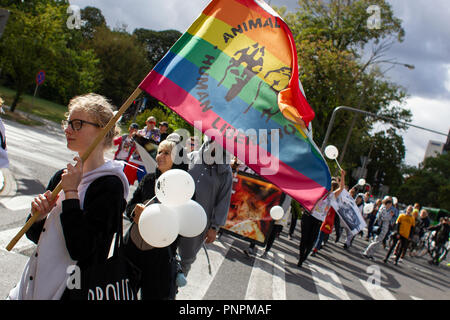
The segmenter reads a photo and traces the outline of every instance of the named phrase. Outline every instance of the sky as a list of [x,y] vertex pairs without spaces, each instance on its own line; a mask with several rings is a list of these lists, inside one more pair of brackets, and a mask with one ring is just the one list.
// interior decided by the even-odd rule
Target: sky
[[[394,11],[394,15],[402,20],[402,26],[406,32],[404,42],[393,45],[386,54],[386,59],[392,59],[399,63],[411,64],[415,66],[413,70],[397,65],[390,69],[386,74],[389,79],[405,88],[408,93],[408,97],[404,106],[412,111],[412,123],[418,126],[431,129],[444,134],[448,134],[450,127],[450,7],[447,0],[388,0]],[[184,33],[210,1],[208,0],[130,0],[126,1],[118,0],[71,0],[70,3],[79,7],[92,6],[99,8],[105,17],[108,25],[112,28],[127,25],[127,31],[131,32],[136,28],[143,28],[155,30],[174,29]],[[405,164],[417,166],[423,159],[429,141],[446,142],[446,136],[433,133],[416,128],[410,127],[407,131],[398,131],[403,136],[406,149]],[[297,0],[265,0],[269,5],[286,6],[289,11],[295,11],[297,4]],[[376,125],[375,130],[384,130],[388,128],[385,124]],[[392,67],[387,64],[384,69]]]

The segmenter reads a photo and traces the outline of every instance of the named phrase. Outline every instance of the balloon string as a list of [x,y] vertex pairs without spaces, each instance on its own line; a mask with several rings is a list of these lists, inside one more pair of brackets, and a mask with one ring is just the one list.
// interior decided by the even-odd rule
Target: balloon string
[[342,169],[339,164],[337,160],[335,159],[336,162],[340,170],[342,171]]
[[[148,200],[144,203],[144,207],[146,207],[150,205],[151,203],[157,196],[155,195],[154,197]],[[136,205],[135,207],[131,213],[130,216],[133,217],[134,217]]]
[[144,204],[145,207],[149,206],[151,203],[157,196],[155,195],[154,197],[146,201]]

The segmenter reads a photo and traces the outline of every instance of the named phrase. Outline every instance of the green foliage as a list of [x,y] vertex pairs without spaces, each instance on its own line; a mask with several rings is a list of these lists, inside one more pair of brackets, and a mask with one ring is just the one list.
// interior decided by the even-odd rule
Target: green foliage
[[147,54],[147,59],[150,64],[152,68],[156,65],[182,34],[178,31],[172,30],[157,31],[140,28],[135,30],[134,30],[133,34],[143,45]]
[[[285,8],[277,9],[292,30],[296,44],[298,56],[300,78],[308,101],[316,115],[312,123],[314,131],[314,139],[320,146],[330,121],[333,110],[339,106],[349,106],[370,112],[381,116],[385,116],[409,122],[412,113],[404,107],[406,93],[404,88],[386,79],[381,68],[383,56],[391,41],[402,41],[404,37],[400,19],[396,18],[390,5],[386,0],[351,0],[347,1],[335,0],[299,0],[297,12],[286,12]],[[372,137],[370,133],[375,122],[380,120],[367,116],[357,115],[348,111],[340,111],[337,115],[331,131],[329,143],[335,145],[342,152],[349,129],[355,119],[352,132],[342,165],[348,172],[361,165],[360,157],[369,153],[371,144],[375,143],[372,153],[382,159],[386,156],[393,161],[388,169],[393,183],[401,183],[398,172],[405,153],[402,138],[392,132],[379,134]],[[365,11],[371,5],[378,5],[381,9],[382,22],[379,29],[368,29],[367,22],[370,14]],[[369,183],[371,183],[376,171],[369,167]],[[376,46],[372,54],[366,50],[369,45]],[[355,184],[349,174],[349,184]],[[404,128],[394,122],[393,127]],[[392,153],[396,153],[398,157],[391,159]]]
[[[159,105],[151,109],[147,109],[136,117],[136,122],[141,129],[146,126],[146,119],[151,116],[155,117],[157,122],[157,126],[162,121],[168,122],[169,126],[168,132],[171,133],[178,129],[185,129],[189,131],[192,136],[194,133],[194,128],[177,114],[169,109],[168,107],[161,103]],[[131,119],[126,122],[127,129],[134,119]]]
[[81,29],[82,35],[84,39],[93,39],[96,29],[100,27],[106,27],[106,21],[100,9],[93,7],[88,6],[81,10],[81,19],[85,22]]
[[398,191],[398,199],[403,203],[413,203],[418,202],[423,206],[439,208],[450,210],[450,152],[436,157],[432,157],[425,159],[423,166],[418,168],[407,168],[404,173],[406,177],[403,184],[400,187]]
[[108,97],[119,108],[139,84],[150,70],[149,65],[146,59],[145,52],[135,37],[123,32],[118,32],[112,31],[106,27],[97,28],[93,39],[87,43],[87,47],[92,49],[100,60],[99,64],[99,68],[103,78],[99,88],[99,93]]
[[99,85],[100,79],[97,67],[98,62],[92,50],[80,50],[76,43],[80,41],[76,36],[76,31],[71,32],[66,26],[68,1],[36,1],[31,4],[31,2],[10,4],[7,8],[11,13],[0,46],[0,62],[3,74],[9,80],[8,84],[16,90],[16,95],[10,108],[13,112],[23,92],[33,93],[36,73],[40,70],[46,71],[46,78],[44,84],[39,88],[39,92],[42,97],[49,97],[56,102],[66,104],[70,98],[76,95],[96,90]]

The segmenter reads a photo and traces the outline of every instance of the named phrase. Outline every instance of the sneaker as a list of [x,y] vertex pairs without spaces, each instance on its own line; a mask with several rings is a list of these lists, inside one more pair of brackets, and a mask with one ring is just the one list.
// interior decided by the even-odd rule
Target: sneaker
[[344,243],[343,247],[344,249],[348,249],[349,248],[346,243],[345,245]]
[[383,260],[384,263],[388,263],[388,260],[386,259]]
[[268,254],[269,253],[265,251],[260,257],[262,258],[266,258]]
[[362,253],[363,257],[364,257],[368,259],[370,259],[370,257],[364,252]]
[[298,260],[297,267],[301,268],[302,267],[302,263],[303,262],[299,261]]
[[187,284],[187,280],[184,274],[185,273],[180,272],[178,274],[177,272],[176,280],[176,284],[178,287],[182,287],[186,285]]
[[290,240],[292,240],[292,235],[290,233],[288,236],[289,241]]

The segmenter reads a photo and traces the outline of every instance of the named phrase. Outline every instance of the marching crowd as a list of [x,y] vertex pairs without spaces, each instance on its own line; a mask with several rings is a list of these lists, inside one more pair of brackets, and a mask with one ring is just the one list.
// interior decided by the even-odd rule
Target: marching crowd
[[[112,107],[104,97],[96,94],[89,94],[73,98],[69,103],[67,120],[62,123],[67,142],[67,148],[78,153],[74,160],[76,165],[68,164],[67,168],[57,171],[50,180],[45,193],[39,195],[32,201],[32,212],[27,219],[36,215],[37,219],[25,235],[38,245],[27,263],[18,284],[11,290],[8,299],[16,300],[33,299],[58,299],[67,300],[79,298],[79,294],[68,285],[74,265],[84,274],[88,274],[93,266],[106,262],[114,235],[121,233],[123,212],[133,222],[124,237],[120,236],[123,252],[138,270],[140,274],[137,286],[140,290],[140,299],[175,299],[178,287],[183,286],[198,252],[204,244],[213,242],[226,221],[232,192],[232,164],[214,162],[216,152],[227,153],[216,143],[209,138],[201,146],[194,136],[185,143],[178,134],[168,134],[168,123],[164,121],[156,127],[157,120],[152,116],[147,119],[145,127],[141,129],[134,123],[129,126],[128,133],[120,136],[114,126],[106,134],[101,143],[91,150],[88,158],[82,162],[83,156],[99,133],[114,115]],[[319,202],[311,212],[303,211],[296,201],[289,198],[285,210],[290,206],[292,217],[289,232],[291,240],[300,214],[301,232],[298,267],[302,266],[310,254],[316,255],[325,244],[334,228],[337,243],[345,229],[346,233],[344,248],[349,249],[357,234],[340,220],[339,210],[345,193],[350,194],[367,225],[366,240],[370,242],[362,255],[371,260],[382,245],[386,249],[392,236],[392,242],[384,259],[386,263],[391,254],[395,254],[395,265],[405,255],[414,236],[421,236],[428,230],[436,230],[435,244],[442,247],[449,238],[449,222],[447,218],[431,228],[427,212],[417,204],[408,207],[404,213],[399,212],[397,199],[388,196],[372,201],[369,193],[357,194],[354,188],[347,191],[345,184],[345,171],[341,170],[340,177],[333,178],[331,191]],[[155,185],[162,173],[175,168],[187,171],[195,181],[195,192],[193,199],[203,207],[207,216],[207,228],[197,237],[184,237],[180,235],[172,245],[161,248],[153,247],[143,240],[138,231],[139,219],[146,205],[155,201]],[[155,171],[148,173],[136,146],[135,137],[145,137],[157,147]],[[188,150],[186,161],[180,164],[174,164],[172,155],[181,149]],[[273,227],[263,257],[269,251],[282,226]],[[105,151],[117,145],[114,160],[105,160]],[[138,185],[131,198],[127,203],[129,187],[137,181]],[[54,199],[51,192],[59,184],[63,188]],[[435,255],[429,263],[438,264],[439,260]],[[370,212],[364,210],[365,205],[372,203]]]
[[[442,217],[437,225],[431,227],[427,210],[421,208],[419,203],[407,206],[405,212],[399,211],[398,200],[394,197],[386,196],[382,199],[372,200],[369,192],[356,194],[356,189],[352,188],[349,192],[366,224],[367,228],[365,239],[369,243],[365,250],[360,254],[364,257],[373,261],[375,254],[381,246],[388,250],[383,260],[387,264],[389,257],[394,253],[394,264],[397,265],[404,257],[409,249],[411,257],[415,255],[414,251],[419,242],[427,231],[436,231],[433,239],[435,244],[431,259],[428,263],[437,266],[440,262],[439,258],[441,251],[449,239],[450,227],[449,217]],[[346,230],[347,236],[342,248],[347,249],[351,247],[354,238],[358,235],[364,238],[364,231],[360,229],[353,233],[346,224],[342,225],[338,212],[340,207],[342,190],[347,189],[344,182],[345,173],[342,169],[340,178],[332,178],[332,189],[327,196],[318,202],[311,213],[303,212],[301,219],[301,234],[299,260],[297,264],[300,268],[312,250],[311,256],[315,256],[327,241],[334,228],[336,236],[335,243],[339,242],[343,229]],[[300,208],[298,206],[292,206],[293,211],[289,235],[291,239]]]
[[[67,142],[67,148],[78,153],[74,160],[76,164],[56,172],[50,180],[45,192],[32,200],[32,211],[28,219],[36,214],[37,220],[25,235],[38,245],[27,263],[18,284],[9,292],[8,300],[47,300],[100,299],[106,297],[100,289],[90,292],[84,292],[85,288],[69,285],[76,270],[80,270],[82,285],[91,277],[95,266],[106,265],[113,238],[116,234],[115,248],[129,260],[139,276],[135,278],[141,299],[175,299],[177,287],[183,285],[183,278],[188,275],[190,268],[203,244],[213,242],[216,238],[219,227],[225,224],[232,192],[232,174],[230,164],[214,163],[216,152],[224,152],[220,145],[209,139],[197,149],[193,138],[186,147],[178,134],[167,135],[167,122],[161,122],[159,130],[156,126],[156,118],[148,117],[145,128],[139,130],[136,124],[130,125],[128,134],[114,139],[118,132],[114,125],[106,134],[101,143],[95,147],[86,160],[82,161],[83,156],[102,130],[114,115],[112,107],[105,97],[95,94],[86,94],[72,99],[69,104],[68,117],[62,124]],[[207,225],[202,233],[194,237],[184,237],[179,235],[175,242],[166,247],[160,248],[153,247],[143,241],[136,226],[145,205],[154,198],[156,181],[161,174],[172,168],[187,170],[195,182],[194,200],[204,208],[207,218]],[[146,173],[132,140],[134,135],[145,137],[157,145],[156,172]],[[173,150],[187,147],[190,152],[180,166],[173,163]],[[133,224],[122,238],[122,216],[125,211]],[[119,145],[114,160],[105,160],[105,152],[114,144]],[[130,201],[127,203],[129,187],[136,179],[140,181]],[[107,286],[118,286],[114,291],[115,296],[128,291],[118,282]],[[62,191],[53,199],[51,192],[60,183]],[[135,177],[128,172],[129,167],[135,169]]]

